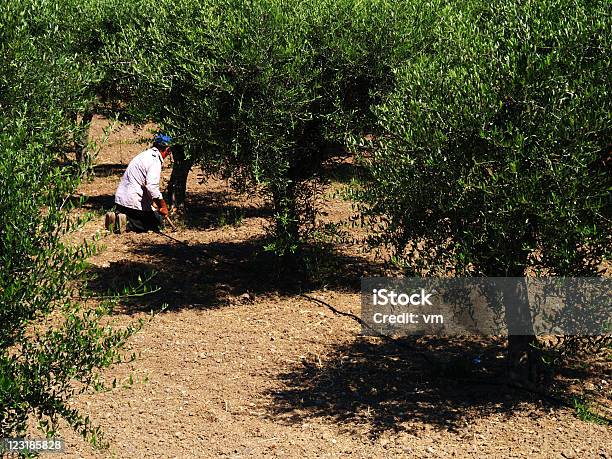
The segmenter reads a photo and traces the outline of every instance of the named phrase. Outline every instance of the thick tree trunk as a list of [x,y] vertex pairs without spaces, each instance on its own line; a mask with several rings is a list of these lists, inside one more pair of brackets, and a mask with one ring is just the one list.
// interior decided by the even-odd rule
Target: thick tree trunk
[[168,184],[167,191],[168,204],[175,207],[180,207],[184,206],[186,198],[186,193],[187,179],[193,163],[191,160],[186,159],[184,152],[184,148],[180,146],[176,146],[173,150],[174,163],[170,179]]
[[539,354],[536,347],[537,341],[534,332],[533,320],[531,314],[528,295],[526,278],[503,279],[503,289],[505,317],[508,328],[508,353],[507,358],[509,377],[515,381],[531,383],[536,383],[539,376],[538,366],[539,362]]
[[75,150],[77,163],[87,170],[92,166],[93,158],[91,158],[90,152],[87,150],[89,127],[93,118],[93,111],[88,111],[84,113],[79,125],[79,131],[75,139]]
[[541,372],[539,358],[540,354],[536,346],[538,342],[535,336],[523,335],[509,335],[508,340],[508,374],[511,380],[525,383],[536,383],[540,380]]

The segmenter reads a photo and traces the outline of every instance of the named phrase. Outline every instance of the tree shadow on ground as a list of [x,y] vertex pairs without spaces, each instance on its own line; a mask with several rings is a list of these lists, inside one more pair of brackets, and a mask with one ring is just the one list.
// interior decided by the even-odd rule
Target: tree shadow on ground
[[335,161],[325,164],[322,174],[323,176],[332,181],[344,184],[348,184],[357,179],[358,180],[363,177],[366,173],[363,166],[350,162],[343,162]]
[[[150,283],[151,287],[159,288],[156,292],[140,297],[129,298],[124,303],[125,311],[130,313],[158,308],[166,303],[171,309],[192,308],[212,308],[234,303],[251,302],[256,296],[272,294],[283,296],[292,296],[316,289],[323,285],[340,290],[359,291],[361,277],[365,271],[373,274],[382,273],[383,265],[378,265],[357,257],[346,256],[330,250],[327,255],[325,272],[315,275],[302,269],[289,269],[272,254],[265,252],[266,239],[262,237],[240,242],[218,242],[184,245],[170,241],[166,243],[141,245],[133,249],[133,253],[147,262],[126,260],[112,263],[107,267],[96,267],[91,270],[91,274],[95,279],[88,284],[96,294],[122,290],[138,283],[138,278],[144,279],[153,272],[157,273]],[[309,256],[307,246],[303,256]]]
[[86,196],[82,208],[93,211],[110,211],[115,205],[114,199],[114,195],[108,194],[104,195]]
[[425,424],[451,431],[461,430],[473,419],[497,415],[508,416],[522,404],[539,401],[539,397],[532,393],[503,385],[504,365],[499,356],[503,349],[499,339],[455,338],[429,338],[409,339],[393,342],[361,337],[351,343],[339,346],[324,362],[306,361],[280,376],[285,388],[268,392],[274,403],[268,408],[270,419],[288,424],[301,424],[313,418],[323,418],[354,432],[376,437],[386,431],[409,431]]
[[228,202],[233,198],[229,193],[216,191],[209,191],[204,193],[190,193],[187,198],[187,203],[183,215],[183,222],[187,228],[204,230],[232,225],[240,225],[244,219],[251,218],[268,218],[272,216],[272,210],[268,207],[261,207],[250,205],[233,205]]
[[184,306],[193,307],[215,307],[220,301],[216,291],[207,284],[201,282],[186,270],[168,269],[153,263],[125,260],[112,262],[105,268],[96,267],[90,270],[91,278],[88,282],[88,287],[97,295],[108,295],[121,294],[133,288],[137,291],[121,297],[120,306],[115,312],[132,314],[139,312],[146,312],[160,310],[163,306],[170,305],[174,308],[179,308]]
[[127,167],[127,164],[120,164],[100,164],[93,167],[94,176],[99,177],[122,176]]

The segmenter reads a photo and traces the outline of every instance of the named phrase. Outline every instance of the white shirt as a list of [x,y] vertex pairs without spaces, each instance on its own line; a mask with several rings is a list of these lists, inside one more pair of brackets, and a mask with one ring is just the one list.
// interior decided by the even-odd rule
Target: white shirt
[[115,194],[115,203],[119,204],[125,207],[139,210],[152,211],[152,204],[154,199],[162,199],[162,194],[159,188],[160,177],[163,160],[161,154],[157,148],[153,147],[142,152],[132,159],[122,177]]

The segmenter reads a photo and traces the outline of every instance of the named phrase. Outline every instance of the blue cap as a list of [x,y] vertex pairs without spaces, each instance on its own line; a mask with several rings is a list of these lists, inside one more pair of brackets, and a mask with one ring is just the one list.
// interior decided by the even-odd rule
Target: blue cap
[[172,141],[172,137],[161,133],[158,133],[154,138],[154,142],[155,144],[159,144],[164,146],[168,146],[170,145]]

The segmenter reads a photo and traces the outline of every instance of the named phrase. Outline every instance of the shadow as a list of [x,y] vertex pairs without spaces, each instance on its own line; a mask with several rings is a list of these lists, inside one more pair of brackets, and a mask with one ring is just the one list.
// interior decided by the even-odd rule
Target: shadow
[[115,205],[114,199],[114,195],[98,195],[94,196],[86,196],[85,202],[83,203],[82,208],[89,210],[99,210],[108,211],[112,209]]
[[101,164],[93,166],[94,176],[97,177],[122,176],[127,166],[126,164]]
[[[130,313],[157,308],[166,303],[171,309],[192,308],[213,308],[236,303],[250,303],[255,296],[272,294],[282,296],[292,296],[316,289],[323,285],[333,288],[358,292],[360,288],[360,279],[364,272],[377,272],[384,268],[359,258],[330,253],[327,260],[331,267],[326,271],[327,275],[314,278],[302,269],[287,269],[276,256],[263,250],[268,240],[264,238],[255,238],[241,242],[213,242],[206,244],[191,244],[187,246],[173,242],[143,245],[134,248],[132,253],[147,259],[147,263],[130,261],[113,262],[109,267],[95,268],[90,273],[96,278],[89,286],[95,293],[104,294],[110,290],[119,291],[137,282],[139,275],[142,279],[154,270],[158,273],[151,283],[151,287],[158,287],[160,291],[141,297],[130,298],[125,303],[125,312]],[[309,256],[306,248],[304,256]]]
[[231,197],[228,193],[212,191],[204,193],[192,193],[188,194],[184,214],[184,223],[186,227],[193,229],[210,229],[217,228],[229,225],[239,225],[247,218],[268,218],[272,216],[272,211],[270,207],[241,206],[229,204]]
[[159,264],[130,261],[111,262],[107,268],[95,268],[90,271],[91,279],[88,283],[88,287],[97,295],[104,295],[116,293],[122,294],[129,289],[138,287],[145,281],[147,291],[122,298],[118,307],[114,312],[131,314],[159,310],[164,306],[171,305],[174,310],[183,307],[213,307],[221,304],[221,291],[215,291],[215,286],[201,281],[198,276],[200,272],[196,271],[160,268]]
[[134,124],[136,120],[127,112],[123,106],[116,102],[112,101],[113,97],[110,98],[104,98],[109,100],[104,104],[97,107],[95,114],[108,119],[116,119],[120,122],[126,124],[133,124],[138,127],[138,124]]
[[327,163],[326,162],[323,172],[323,176],[332,181],[341,183],[342,184],[347,184],[356,179],[358,180],[363,179],[366,173],[364,167],[344,161],[342,162],[336,161]]
[[376,437],[386,431],[410,431],[417,425],[428,424],[435,427],[455,431],[465,428],[470,419],[481,418],[493,415],[509,415],[523,403],[539,401],[539,397],[531,393],[503,386],[504,360],[497,357],[502,350],[501,342],[494,339],[413,337],[397,342],[381,341],[375,338],[358,338],[352,343],[338,347],[325,362],[304,359],[301,364],[280,376],[285,388],[268,392],[274,401],[268,412],[270,419],[290,425],[304,423],[313,418],[331,419],[346,429]]

